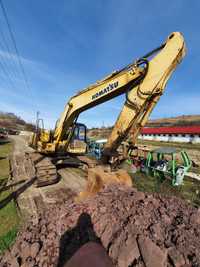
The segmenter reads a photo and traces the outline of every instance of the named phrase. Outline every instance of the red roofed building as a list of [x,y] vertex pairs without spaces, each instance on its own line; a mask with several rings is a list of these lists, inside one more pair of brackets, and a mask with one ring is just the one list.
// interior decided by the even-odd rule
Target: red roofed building
[[145,127],[141,130],[141,134],[139,136],[140,139],[147,140],[163,141],[168,142],[177,142],[196,143],[200,143],[200,125],[196,126],[185,126],[165,127],[161,127],[155,128],[151,127]]

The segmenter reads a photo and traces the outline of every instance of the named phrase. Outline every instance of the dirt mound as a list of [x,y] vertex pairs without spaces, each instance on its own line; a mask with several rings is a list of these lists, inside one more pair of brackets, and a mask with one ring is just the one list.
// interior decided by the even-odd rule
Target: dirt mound
[[78,249],[82,245],[90,240],[103,243],[115,266],[125,267],[132,266],[145,266],[149,267],[166,266],[200,266],[200,210],[191,206],[182,200],[175,198],[164,198],[158,195],[151,195],[138,192],[133,188],[115,185],[110,185],[93,198],[78,204],[71,201],[65,201],[61,206],[49,206],[48,210],[41,212],[38,222],[32,221],[19,235],[16,242],[11,251],[6,253],[0,261],[0,265],[5,267],[10,266],[63,266],[63,262],[67,261]]

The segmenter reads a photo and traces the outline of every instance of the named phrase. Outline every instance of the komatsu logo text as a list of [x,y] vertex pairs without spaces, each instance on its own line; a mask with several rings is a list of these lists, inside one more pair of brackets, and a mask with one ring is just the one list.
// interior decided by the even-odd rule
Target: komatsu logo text
[[107,93],[118,87],[118,83],[119,85],[118,81],[115,82],[110,84],[106,87],[102,89],[98,92],[96,93],[92,96],[92,100],[94,100],[99,97],[102,96]]

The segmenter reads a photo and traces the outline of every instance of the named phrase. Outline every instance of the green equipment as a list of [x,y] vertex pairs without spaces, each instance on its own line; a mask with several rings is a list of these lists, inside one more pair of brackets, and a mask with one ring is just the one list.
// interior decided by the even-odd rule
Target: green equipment
[[191,167],[192,163],[187,154],[185,151],[170,147],[163,147],[150,151],[147,155],[147,157],[145,163],[145,172],[148,174],[159,177],[160,179],[164,179],[167,177],[171,177],[173,186],[178,186],[182,184],[183,182],[184,177],[188,171]]

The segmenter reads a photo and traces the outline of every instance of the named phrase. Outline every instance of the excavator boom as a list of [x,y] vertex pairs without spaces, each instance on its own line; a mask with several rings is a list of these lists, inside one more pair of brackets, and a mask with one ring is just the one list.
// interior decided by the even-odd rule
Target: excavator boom
[[[77,124],[77,120],[80,113],[116,97],[122,94],[126,94],[126,100],[112,131],[104,148],[103,155],[104,162],[108,163],[115,153],[123,140],[127,137],[128,133],[132,130],[132,140],[135,141],[141,129],[145,124],[151,112],[163,93],[166,84],[172,73],[185,55],[185,45],[183,35],[178,32],[173,32],[162,45],[120,70],[114,72],[110,75],[83,90],[71,98],[67,104],[53,132],[42,130],[38,127],[39,130],[33,138],[32,145],[36,151],[50,156],[55,161],[61,157],[65,158],[69,155],[71,156],[84,154],[87,146],[86,141],[86,133],[85,126],[81,124]],[[47,171],[54,177],[55,169],[50,165],[51,158],[45,162],[45,169],[43,162],[37,163],[38,168],[36,173],[42,173],[43,177],[40,184],[44,185],[43,180],[45,180]],[[91,182],[92,187],[97,188],[93,178]],[[118,175],[112,178],[118,181]],[[79,135],[82,128],[82,136]],[[92,177],[96,177],[94,171]],[[129,178],[126,184],[130,184]],[[53,184],[54,178],[51,179]],[[98,169],[98,173],[102,172]],[[98,182],[101,179],[97,178]]]
[[[170,76],[184,56],[185,54],[185,46],[184,39],[181,33],[177,32],[173,32],[167,39],[166,42],[159,47],[138,60],[119,71],[115,71],[104,79],[89,87],[83,90],[69,100],[54,132],[54,143],[56,147],[63,141],[66,131],[76,122],[79,115],[82,112],[97,105],[107,101],[121,94],[126,94],[126,100],[124,105],[106,145],[105,146],[104,155],[110,155],[115,152],[121,143],[127,136],[131,128],[135,129],[134,134],[134,140],[135,140],[140,130],[145,124],[153,108],[156,104],[163,93],[166,84]],[[149,60],[148,57],[152,57],[157,52],[156,56]]]

